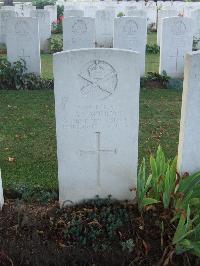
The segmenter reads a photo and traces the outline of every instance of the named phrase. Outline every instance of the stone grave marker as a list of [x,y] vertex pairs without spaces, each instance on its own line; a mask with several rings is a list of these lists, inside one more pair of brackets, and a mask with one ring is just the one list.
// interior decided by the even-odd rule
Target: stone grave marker
[[142,9],[135,9],[131,10],[128,10],[126,15],[128,16],[132,16],[141,17],[147,18],[147,14],[146,10]]
[[168,18],[163,19],[162,31],[161,36],[160,56],[160,60],[159,73],[162,74],[165,70],[170,77],[179,78],[183,78],[184,64],[184,57],[186,53],[192,51],[193,40],[192,19],[184,17],[174,17]]
[[169,9],[170,10],[158,10],[157,26],[157,45],[161,46],[160,45],[160,39],[161,31],[162,19],[164,18],[177,16],[178,14],[177,10],[173,10]]
[[184,80],[182,100],[181,118],[180,127],[179,141],[178,154],[178,170],[182,175],[186,172],[193,174],[200,171],[200,162],[199,157],[200,143],[199,139],[200,133],[200,75],[200,51],[199,51],[186,54],[185,59]]
[[96,42],[98,47],[112,47],[113,43],[113,28],[115,13],[113,10],[97,10],[96,15],[95,25],[96,31]]
[[51,24],[52,22],[57,20],[57,6],[55,5],[47,5],[49,6],[44,6],[44,10],[45,10],[49,11],[50,15],[50,18]]
[[140,74],[143,76],[145,73],[145,54],[147,38],[147,22],[146,18],[138,17],[122,17],[120,18],[115,18],[114,23],[114,36],[113,47],[115,48],[132,50],[141,53],[139,54]]
[[51,26],[50,15],[49,11],[42,9],[37,9],[32,11],[31,12],[31,16],[37,18],[39,22],[39,27],[40,45],[40,49],[44,51],[47,51],[48,49],[48,40],[51,36]]
[[29,4],[28,6],[28,4],[24,4],[23,7],[24,18],[25,17],[30,17],[31,15],[31,11],[32,11],[36,10],[36,6],[33,6]]
[[84,17],[78,17],[80,18],[74,17],[66,17],[68,18],[64,18],[63,25],[63,46],[64,50],[78,49],[81,48],[91,48],[95,47],[95,20],[94,18]]
[[39,31],[38,20],[35,18],[13,18],[9,20],[8,24],[7,45],[7,56],[8,60],[12,63],[21,59],[25,61],[28,73],[34,73],[39,75],[41,71],[40,55],[39,36]]
[[110,195],[115,199],[121,200],[135,198],[130,189],[136,185],[137,175],[138,147],[139,105],[139,93],[140,79],[138,63],[138,56],[137,52],[114,49],[109,49],[98,48],[90,49],[72,50],[54,54],[54,66],[56,123],[58,166],[59,189],[60,205],[67,204],[76,203],[84,199],[94,198],[97,194],[104,199]]
[[200,48],[200,8],[198,9],[194,9],[196,10],[191,11],[191,18],[193,19],[194,27],[194,34],[195,48],[199,50]]
[[70,9],[68,10],[64,10],[64,18],[71,17],[83,17],[84,16],[84,12],[85,11],[76,9],[72,10],[74,9]]
[[6,36],[8,32],[8,27],[7,29],[8,21],[11,19],[15,17],[17,17],[17,13],[15,11],[9,10],[0,10],[0,43],[6,44]]

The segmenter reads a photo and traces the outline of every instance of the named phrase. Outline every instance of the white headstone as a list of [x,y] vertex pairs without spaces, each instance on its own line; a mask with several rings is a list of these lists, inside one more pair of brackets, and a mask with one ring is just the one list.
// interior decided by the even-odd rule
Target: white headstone
[[94,18],[84,17],[78,17],[80,18],[74,17],[66,17],[68,18],[64,18],[63,25],[63,46],[64,50],[78,49],[81,48],[91,48],[95,47],[95,20]]
[[23,7],[24,5],[20,3],[15,3],[15,10],[17,13],[18,17],[23,17],[24,16]]
[[0,43],[4,43],[5,45],[6,41],[6,36],[8,32],[7,25],[9,20],[15,17],[17,17],[17,13],[15,11],[7,10],[0,10]]
[[31,11],[32,11],[36,10],[36,6],[33,6],[25,4],[24,3],[23,8],[24,17],[30,17],[31,15]]
[[84,11],[82,10],[74,10],[70,9],[72,10],[68,9],[70,10],[64,10],[64,18],[71,17],[83,17],[84,15]]
[[196,43],[196,47],[194,48],[200,49],[200,9],[195,9],[197,10],[191,11],[191,18],[193,19],[194,23],[194,39]]
[[96,13],[97,9],[97,7],[95,6],[86,6],[84,9],[84,15],[87,17],[91,17],[95,18]]
[[139,87],[140,82],[138,62],[138,54],[134,52],[114,49],[97,49],[86,49],[70,51],[54,54],[55,101],[56,115],[57,148],[58,162],[59,194],[61,204],[66,204],[75,203],[83,199],[93,198],[96,194],[103,198],[111,194],[113,198],[121,200],[134,198],[130,190],[136,185],[137,175],[138,141],[139,109]]
[[45,10],[49,11],[50,15],[50,16],[51,24],[52,22],[57,20],[57,6],[55,5],[50,5],[48,6],[44,6],[44,10]]
[[15,6],[3,6],[2,5],[1,10],[8,10],[15,11]]
[[165,70],[170,77],[179,78],[183,78],[184,66],[184,57],[186,53],[192,51],[193,39],[192,21],[190,18],[178,17],[174,17],[168,18],[163,19],[161,38],[160,55],[160,62],[159,73],[162,74]]
[[1,211],[4,204],[4,201],[3,188],[1,176],[1,169],[0,172],[0,209]]
[[40,74],[41,70],[40,56],[39,35],[39,31],[38,20],[35,18],[13,18],[9,20],[8,24],[7,47],[7,57],[10,62],[18,61],[22,59],[26,62],[27,72],[32,73]]
[[178,14],[177,10],[158,10],[157,28],[157,45],[161,46],[160,45],[160,41],[161,31],[162,19],[165,18],[177,16]]
[[98,10],[96,13],[95,27],[96,29],[96,42],[98,47],[112,47],[113,43],[113,28],[115,13],[114,11],[106,10]]
[[179,142],[178,155],[178,170],[182,175],[186,172],[192,174],[200,171],[200,162],[199,157],[200,143],[199,139],[200,133],[200,75],[200,51],[186,54],[185,60],[184,81],[182,101],[181,119],[180,128]]
[[137,8],[136,4],[135,6],[126,6],[125,9],[125,15],[129,15],[127,13],[129,12],[137,9]]
[[115,18],[114,23],[114,38],[113,47],[116,48],[122,49],[126,49],[139,52],[140,75],[144,75],[145,73],[145,54],[147,38],[147,22],[146,18],[138,17],[122,17],[120,18]]
[[135,9],[131,10],[128,10],[126,15],[128,16],[132,16],[141,17],[147,18],[147,14],[146,10],[142,9]]
[[37,18],[39,22],[39,26],[40,44],[40,49],[45,51],[48,50],[48,41],[51,36],[51,26],[50,15],[49,11],[42,9],[38,9],[31,11],[31,16]]

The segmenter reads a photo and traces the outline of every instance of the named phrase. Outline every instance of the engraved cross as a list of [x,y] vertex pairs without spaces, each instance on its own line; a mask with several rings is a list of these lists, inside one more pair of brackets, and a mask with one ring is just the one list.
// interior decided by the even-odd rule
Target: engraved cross
[[184,56],[183,55],[179,55],[179,49],[177,49],[176,54],[177,55],[173,55],[169,57],[172,58],[176,58],[176,72],[178,72],[178,70],[179,58],[184,58]]
[[96,136],[96,150],[80,150],[80,155],[85,154],[87,154],[96,155],[97,165],[96,174],[97,172],[97,183],[99,187],[100,185],[101,169],[101,154],[104,153],[109,153],[116,154],[117,152],[117,151],[115,148],[114,150],[104,149],[101,148],[101,133],[99,132],[95,132]]

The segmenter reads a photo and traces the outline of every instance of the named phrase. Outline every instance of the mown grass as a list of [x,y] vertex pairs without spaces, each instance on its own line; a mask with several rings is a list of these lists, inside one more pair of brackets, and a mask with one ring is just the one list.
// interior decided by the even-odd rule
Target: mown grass
[[[1,108],[0,117],[0,164],[2,171],[3,182],[5,188],[19,189],[24,186],[31,188],[38,185],[45,190],[52,190],[57,189],[57,169],[54,108],[54,97],[53,92],[47,91],[0,91],[0,104]],[[145,156],[148,157],[150,153],[154,152],[160,143],[168,157],[174,157],[177,151],[180,111],[181,99],[181,93],[176,91],[164,90],[142,90],[140,100],[140,120],[139,143],[139,155],[140,159]]]

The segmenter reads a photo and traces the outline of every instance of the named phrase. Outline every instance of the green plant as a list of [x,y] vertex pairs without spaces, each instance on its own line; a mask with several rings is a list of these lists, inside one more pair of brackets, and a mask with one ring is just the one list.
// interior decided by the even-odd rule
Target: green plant
[[145,206],[150,205],[154,203],[158,203],[159,202],[158,200],[147,196],[147,194],[149,190],[151,183],[152,175],[147,176],[146,173],[146,169],[145,160],[144,158],[140,168],[137,179],[137,190],[136,194],[137,194],[138,207],[140,211],[145,207]]
[[57,17],[58,19],[64,15],[64,6],[62,5],[57,5]]
[[32,3],[34,7],[35,5],[37,9],[42,9],[45,7],[43,6],[51,5],[55,5],[56,1],[57,0],[33,0]]
[[160,47],[159,46],[155,44],[150,44],[152,45],[147,44],[146,47],[146,53],[149,54],[159,54],[160,52]]
[[28,90],[49,89],[53,89],[53,81],[51,80],[47,80],[43,79],[39,76],[33,73],[26,73],[26,65],[24,60],[22,60],[15,62],[11,64],[7,59],[1,57],[0,62],[0,90]]
[[160,74],[156,72],[149,72],[142,78],[141,79],[141,87],[145,87],[148,82],[158,82],[162,88],[167,88],[170,80],[170,78],[164,70],[162,74]]
[[135,245],[133,239],[129,239],[125,241],[123,241],[121,242],[122,250],[124,251],[128,250],[128,251],[130,254],[133,250]]
[[57,19],[59,20],[53,21],[52,26],[52,33],[55,34],[62,34],[63,32],[62,19]]
[[181,177],[176,171],[176,157],[172,160],[167,160],[160,146],[158,148],[156,157],[150,156],[150,166],[151,174],[146,176],[146,169],[145,160],[143,160],[137,179],[137,198],[139,211],[142,211],[146,205],[162,202],[162,207],[165,209],[169,209],[173,216],[170,222],[173,222],[178,219],[179,220],[172,242],[175,247],[175,250],[177,254],[189,252],[200,257],[200,218],[199,214],[200,202],[200,172],[192,175],[186,173]]
[[50,53],[54,53],[59,52],[63,50],[63,41],[62,39],[58,37],[53,37],[55,38],[51,38],[49,41],[49,47]]
[[126,15],[122,12],[119,12],[117,15],[117,17],[122,17]]
[[173,239],[172,244],[175,245],[175,249],[177,254],[180,254],[185,252],[189,252],[195,255],[200,257],[200,216],[196,215],[192,220],[191,217],[191,213],[189,205],[188,205],[186,213],[182,213],[177,227]]

